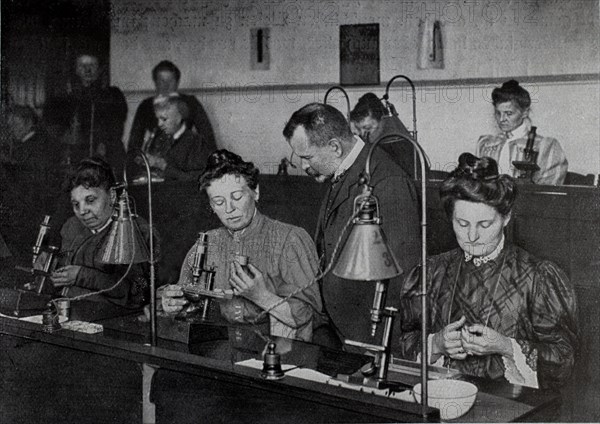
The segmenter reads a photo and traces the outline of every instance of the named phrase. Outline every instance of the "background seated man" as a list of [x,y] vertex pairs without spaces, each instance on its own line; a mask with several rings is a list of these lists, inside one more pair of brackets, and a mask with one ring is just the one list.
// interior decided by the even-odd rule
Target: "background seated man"
[[[110,233],[111,219],[116,199],[114,173],[109,164],[99,158],[89,158],[80,162],[68,179],[68,184],[74,216],[68,219],[61,229],[61,243],[59,267],[52,273],[51,280],[55,288],[63,288],[62,295],[69,297],[99,293],[86,299],[107,302],[126,307],[140,307],[148,300],[149,265],[145,263],[133,264],[126,278],[121,281],[129,265],[104,264],[102,258],[103,254],[102,249]],[[149,239],[149,226],[143,218],[136,218],[145,241]],[[154,249],[158,250],[158,243],[155,239]]]
[[154,112],[154,102],[157,97],[178,94],[188,106],[189,115],[186,119],[186,124],[188,128],[196,131],[207,144],[211,146],[215,146],[215,138],[211,123],[203,107],[195,96],[187,95],[178,91],[181,73],[178,67],[172,62],[167,60],[163,60],[154,67],[152,71],[152,78],[155,86],[156,94],[143,100],[136,111],[133,121],[128,142],[129,149],[134,148],[141,148],[146,140],[156,134],[155,133],[160,130],[157,119]]
[[[293,338],[309,341],[313,340],[313,331],[323,323],[321,296],[314,278],[318,270],[318,262],[314,244],[305,230],[270,218],[261,214],[256,207],[259,196],[258,170],[253,163],[243,161],[241,157],[226,150],[220,150],[211,154],[207,167],[200,180],[201,189],[206,192],[212,208],[224,226],[207,232],[208,246],[205,262],[209,267],[216,267],[215,289],[233,289],[234,299],[219,302],[221,315],[228,321],[234,323],[269,323],[271,335]],[[187,303],[181,286],[193,283],[192,268],[196,245],[188,253],[183,263],[178,284],[164,287],[161,291],[161,302],[163,310],[168,313],[179,313]],[[239,255],[248,257],[248,270],[244,270],[235,258]],[[280,302],[292,293],[296,293],[285,301]]]
[[403,141],[387,144],[387,143],[397,138],[390,137],[392,135],[401,135],[410,136],[409,132],[397,115],[389,115],[379,98],[373,92],[369,92],[360,97],[356,105],[350,114],[351,123],[354,132],[362,138],[366,142],[372,144],[387,136],[385,143],[378,145],[391,156],[393,160],[399,164],[412,179],[420,175],[420,165],[412,144],[407,141]]
[[158,175],[170,180],[191,181],[196,180],[205,167],[208,156],[217,148],[210,139],[205,139],[200,135],[194,132],[187,126],[186,121],[189,116],[189,109],[187,104],[178,94],[155,99],[154,108],[161,134],[151,139],[144,148],[151,167],[155,170]]
[[[491,158],[478,158],[469,153],[460,155],[458,167],[440,186],[441,199],[458,241],[459,248],[428,258],[427,290],[430,308],[428,319],[430,363],[458,369],[461,373],[492,379],[504,378],[514,384],[544,388],[560,386],[566,382],[573,369],[578,340],[575,291],[563,271],[551,262],[539,259],[506,241],[503,231],[511,219],[511,212],[516,196],[516,184],[511,176],[498,174],[497,163]],[[417,265],[406,279],[402,292],[402,352],[405,357],[415,359],[420,350],[421,272]]]

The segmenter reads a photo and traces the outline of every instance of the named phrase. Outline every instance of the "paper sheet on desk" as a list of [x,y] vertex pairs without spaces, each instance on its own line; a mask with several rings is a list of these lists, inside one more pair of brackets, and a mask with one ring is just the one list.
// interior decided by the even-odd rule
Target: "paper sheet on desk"
[[[296,368],[296,365],[286,364],[282,364],[282,369],[287,377],[289,376],[322,383],[326,383],[331,378],[330,376],[311,369],[301,368]],[[239,365],[257,369],[262,370],[263,366],[263,362],[255,359],[248,359],[248,360],[237,362],[236,365]]]
[[[285,364],[282,365],[282,369],[286,375],[312,381],[341,387],[353,390],[360,391],[386,397],[408,402],[415,402],[414,398],[411,391],[407,390],[400,392],[391,392],[387,389],[383,390],[350,384],[334,379],[327,375],[311,369],[301,368],[296,368],[295,365]],[[238,362],[235,364],[261,370],[263,367],[263,362],[255,359],[251,359]],[[295,368],[287,372],[285,370],[291,368]]]

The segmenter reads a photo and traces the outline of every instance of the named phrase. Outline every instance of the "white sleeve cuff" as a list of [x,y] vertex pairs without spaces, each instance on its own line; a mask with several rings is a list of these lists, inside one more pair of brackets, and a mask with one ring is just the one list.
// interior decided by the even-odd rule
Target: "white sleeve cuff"
[[515,339],[510,338],[513,355],[512,359],[503,356],[503,360],[505,367],[505,378],[511,383],[535,388],[539,388],[537,377],[537,373],[527,364],[526,357],[523,353],[520,346]]

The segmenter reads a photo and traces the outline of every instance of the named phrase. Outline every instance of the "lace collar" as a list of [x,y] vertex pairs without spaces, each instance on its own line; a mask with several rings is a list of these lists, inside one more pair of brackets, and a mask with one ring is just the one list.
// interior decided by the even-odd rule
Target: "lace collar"
[[469,262],[472,260],[474,265],[477,267],[488,262],[497,258],[500,254],[504,246],[505,238],[503,234],[500,242],[497,246],[492,252],[485,256],[476,256],[472,255],[465,251],[463,251],[464,254],[465,262]]

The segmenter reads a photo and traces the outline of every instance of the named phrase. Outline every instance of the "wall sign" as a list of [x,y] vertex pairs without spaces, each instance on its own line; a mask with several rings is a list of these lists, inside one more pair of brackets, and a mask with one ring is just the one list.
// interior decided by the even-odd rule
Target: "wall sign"
[[360,24],[358,25],[344,25],[340,26],[340,83],[343,85],[378,85],[380,81],[379,31],[379,24]]

